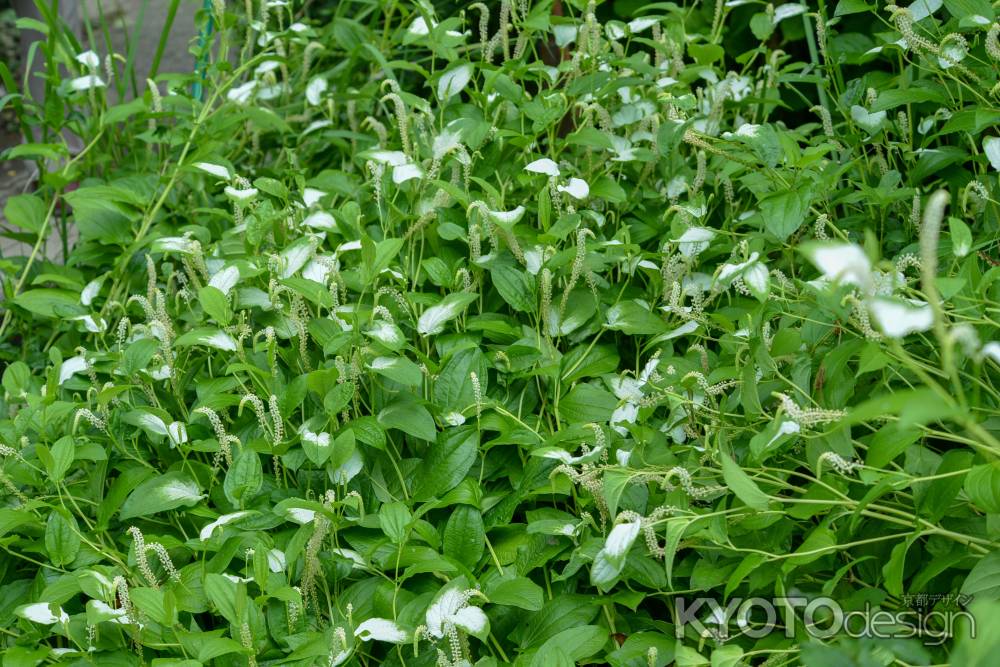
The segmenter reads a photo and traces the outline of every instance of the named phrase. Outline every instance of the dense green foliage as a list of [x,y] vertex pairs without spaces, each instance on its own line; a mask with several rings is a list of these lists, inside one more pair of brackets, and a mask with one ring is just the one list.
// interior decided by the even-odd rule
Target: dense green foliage
[[[415,2],[318,3],[314,17],[297,2],[216,4],[195,72],[137,81],[129,58],[103,60],[50,20],[36,55],[50,63],[46,104],[16,94],[0,101],[42,140],[7,152],[45,167],[39,190],[6,203],[7,234],[35,245],[29,257],[3,258],[0,558],[0,626],[5,665],[65,664],[242,665],[858,665],[991,664],[1000,644],[1000,255],[999,33],[989,0],[919,0],[910,10],[855,0],[774,6],[753,2],[589,6],[576,2],[474,5],[451,17]],[[737,613],[680,626],[677,599],[832,598],[845,610],[903,612],[924,592],[938,612],[922,638],[823,636],[794,608],[771,633],[750,634],[762,619]],[[39,251],[51,233],[79,233],[62,264]],[[958,604],[976,614],[975,640],[967,623],[942,629],[943,611]],[[61,132],[82,136],[86,149],[68,156]]]

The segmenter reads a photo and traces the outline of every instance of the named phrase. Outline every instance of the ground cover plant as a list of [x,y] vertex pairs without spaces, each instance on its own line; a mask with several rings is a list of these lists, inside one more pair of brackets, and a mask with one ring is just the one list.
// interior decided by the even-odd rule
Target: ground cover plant
[[[26,257],[3,257],[0,620],[4,664],[299,665],[990,665],[1000,645],[1000,378],[998,22],[989,0],[920,0],[907,7],[850,0],[802,4],[509,2],[448,7],[408,2],[302,3],[252,0],[206,6],[193,71],[136,77],[129,55],[102,57],[106,34],[95,21],[81,44],[47,9],[35,55],[48,63],[45,103],[14,93],[0,101],[37,140],[6,152],[42,166],[37,191],[7,201],[5,233],[33,245]],[[53,234],[67,245],[64,264],[40,251]],[[838,622],[852,611],[857,622],[887,614],[866,633]],[[772,598],[793,598],[773,619],[761,612]],[[65,130],[84,139],[82,152],[65,150]],[[19,91],[15,73],[0,65],[6,89]]]

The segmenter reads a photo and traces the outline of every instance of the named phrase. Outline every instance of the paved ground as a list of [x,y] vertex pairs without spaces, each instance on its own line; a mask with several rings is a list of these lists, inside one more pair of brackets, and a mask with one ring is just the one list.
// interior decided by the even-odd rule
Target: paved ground
[[[169,3],[165,0],[81,0],[83,19],[90,19],[97,44],[90,45],[102,58],[107,51],[98,22],[98,6],[103,7],[105,16],[109,23],[112,47],[116,53],[127,54],[127,39],[136,40],[136,76],[139,81],[144,81],[150,68],[166,19]],[[194,66],[194,58],[188,51],[191,41],[198,36],[193,17],[202,4],[201,0],[182,0],[170,32],[169,39],[160,64],[159,73],[176,72],[190,72]],[[2,210],[7,198],[11,195],[32,190],[34,174],[33,165],[19,161],[11,162],[0,162],[0,223],[3,223]],[[0,241],[0,256],[14,256],[26,254],[31,248],[3,237]],[[56,261],[62,260],[62,241],[54,236],[46,245],[46,255]],[[21,139],[17,136],[0,134],[0,149],[15,145]],[[86,33],[81,26],[81,42],[86,44]],[[143,24],[138,24],[141,15]]]

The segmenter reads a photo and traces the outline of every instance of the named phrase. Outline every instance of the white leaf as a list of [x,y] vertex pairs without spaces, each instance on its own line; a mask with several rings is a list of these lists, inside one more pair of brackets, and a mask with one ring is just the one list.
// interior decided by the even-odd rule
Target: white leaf
[[359,568],[363,568],[367,567],[364,559],[358,552],[350,549],[342,548],[332,548],[330,552],[352,562],[355,567]]
[[246,511],[241,511],[220,516],[214,521],[208,524],[201,529],[199,535],[200,541],[205,541],[211,538],[212,534],[216,528],[220,527],[249,515],[252,512]]
[[910,11],[913,21],[916,22],[928,17],[939,10],[943,4],[943,0],[915,0],[908,8]]
[[785,4],[775,8],[774,12],[773,23],[775,25],[785,19],[799,15],[806,11],[806,7],[800,4]]
[[444,72],[440,77],[437,84],[437,90],[438,98],[442,101],[447,101],[450,97],[460,93],[470,82],[474,69],[472,65],[468,63],[462,63]]
[[871,300],[868,305],[876,323],[883,333],[890,338],[901,338],[910,334],[929,330],[933,324],[933,312],[930,306],[924,302],[916,300],[908,300],[904,301],[880,297]]
[[158,435],[167,435],[167,430],[165,422],[159,417],[150,413],[142,413],[138,418],[139,426],[148,430]]
[[82,321],[86,330],[92,333],[101,333],[105,332],[107,328],[107,324],[104,319],[99,317],[96,319],[91,315],[88,314],[69,318],[74,321]]
[[701,253],[706,249],[715,235],[714,231],[708,228],[702,227],[691,227],[684,232],[679,239],[672,241],[678,243],[678,249],[681,254],[687,257],[691,257]]
[[315,517],[315,511],[310,509],[293,507],[286,510],[286,515],[289,520],[299,524],[306,524],[312,522]]
[[886,111],[881,111],[873,113],[858,105],[851,106],[851,115],[853,120],[870,134],[875,134],[882,126],[886,119],[887,115]]
[[284,571],[287,566],[286,556],[280,549],[272,548],[267,553],[268,568],[271,572],[278,573]]
[[305,237],[293,243],[280,253],[282,270],[281,273],[281,278],[286,279],[292,276],[300,270],[313,255],[315,248],[312,239]]
[[175,445],[186,443],[188,440],[185,424],[176,420],[167,426],[167,433],[172,449]]
[[641,528],[641,523],[638,519],[633,521],[615,525],[607,537],[605,543],[603,550],[611,559],[616,560],[621,559],[628,551],[636,540]]
[[105,82],[98,76],[94,74],[88,75],[72,79],[69,85],[73,91],[83,91],[106,86]]
[[253,200],[258,195],[258,190],[252,187],[244,188],[235,188],[227,185],[223,192],[231,199],[241,203],[245,203]]
[[448,321],[458,316],[477,296],[468,292],[460,292],[448,295],[439,304],[426,309],[421,315],[417,324],[418,334],[427,335],[440,333]]
[[552,27],[557,47],[564,48],[577,39],[578,30],[578,26],[570,24],[558,24]]
[[400,166],[409,163],[409,157],[401,151],[376,150],[369,152],[368,157],[373,161],[386,164],[393,166]]
[[842,243],[827,243],[813,246],[805,252],[812,262],[823,274],[826,279],[865,288],[872,282],[871,263],[861,247],[854,244]]
[[523,217],[525,210],[524,206],[519,206],[510,211],[499,211],[487,210],[486,212],[491,221],[509,230],[515,224]]
[[580,200],[585,199],[589,194],[589,186],[584,180],[577,178],[570,178],[566,186],[561,185],[557,187],[558,191],[567,193],[574,198]]
[[466,632],[475,636],[484,633],[488,626],[488,619],[483,611],[479,607],[471,606],[466,606],[455,613],[451,618],[451,622],[458,628]]
[[373,618],[365,621],[358,626],[355,630],[354,635],[363,641],[368,641],[373,640],[399,644],[408,642],[409,638],[408,634],[395,623],[387,619],[379,618]]
[[218,177],[225,180],[229,180],[231,176],[228,168],[222,165],[206,162],[198,162],[191,165],[200,170]]
[[315,188],[307,187],[303,189],[303,200],[306,207],[311,207],[322,199],[327,193],[323,191]]
[[236,351],[237,347],[235,341],[228,333],[218,330],[211,333],[204,335],[198,337],[198,343],[226,351]]
[[50,604],[45,602],[39,602],[20,607],[15,611],[18,615],[31,621],[44,624],[52,624],[58,622],[65,623],[69,621],[69,616],[61,607],[57,607],[59,614],[55,614],[51,611]]
[[642,17],[630,21],[627,25],[630,31],[633,35],[641,33],[659,23],[659,19],[652,17]]
[[190,503],[196,502],[204,496],[204,494],[199,493],[199,489],[193,480],[175,479],[170,481],[166,484],[157,488],[156,492],[160,494],[164,499],[171,501],[182,501]]
[[87,360],[82,356],[75,356],[64,361],[60,369],[58,384],[61,385],[77,373],[86,370],[87,366]]
[[209,285],[218,289],[224,294],[228,295],[230,291],[238,282],[240,278],[240,274],[237,267],[229,265],[217,272],[209,281]]
[[310,105],[317,106],[321,103],[323,94],[328,88],[328,83],[325,78],[319,77],[313,77],[307,86],[305,94],[307,100]]
[[258,84],[255,80],[251,80],[237,87],[230,89],[227,93],[227,99],[235,102],[238,104],[244,104],[249,101]]
[[745,283],[755,297],[759,299],[766,298],[769,291],[769,271],[759,262],[755,262],[745,269],[742,276]]
[[420,166],[412,163],[407,163],[393,168],[392,177],[394,183],[399,184],[423,176],[423,171]]
[[433,21],[430,27],[423,16],[418,16],[410,25],[407,31],[410,34],[416,36],[427,36],[430,32],[430,28],[434,26]]
[[338,228],[335,218],[329,213],[322,211],[316,211],[307,216],[303,221],[303,225],[311,228],[332,231],[336,231]]
[[544,174],[554,177],[558,177],[560,174],[560,170],[557,164],[552,160],[548,158],[541,158],[528,164],[524,169],[529,172]]
[[985,344],[980,351],[980,355],[984,358],[989,358],[999,365],[1000,365],[1000,343],[992,341]]
[[81,292],[80,301],[82,305],[89,306],[92,302],[94,298],[98,295],[103,284],[104,278],[102,277],[88,283]]
[[97,69],[100,65],[100,58],[94,51],[88,50],[77,55],[75,58],[79,63],[92,70]]
[[332,482],[336,484],[346,484],[358,474],[362,470],[364,463],[360,449],[356,448],[349,459],[339,467],[333,470],[328,470],[328,475]]
[[1000,171],[1000,137],[991,136],[984,139],[983,142],[983,150],[994,170]]

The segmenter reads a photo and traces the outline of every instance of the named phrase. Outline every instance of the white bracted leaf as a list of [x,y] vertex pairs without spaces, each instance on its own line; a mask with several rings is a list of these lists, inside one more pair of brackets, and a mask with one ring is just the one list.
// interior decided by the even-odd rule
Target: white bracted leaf
[[44,624],[65,623],[69,621],[69,616],[61,607],[57,607],[59,613],[53,613],[48,602],[39,602],[19,607],[15,612],[20,616],[31,621]]
[[409,639],[409,635],[394,622],[390,620],[382,618],[371,618],[358,625],[353,634],[363,641],[370,641],[372,640],[398,644],[408,643]]
[[442,332],[446,323],[461,314],[468,305],[478,297],[474,293],[466,292],[460,292],[447,295],[439,304],[428,308],[421,314],[417,324],[417,332],[425,336]]
[[678,243],[678,249],[681,254],[686,257],[690,257],[698,255],[706,249],[711,241],[715,236],[715,232],[709,228],[701,227],[691,227],[684,232],[679,238],[672,241]]
[[755,262],[745,268],[742,276],[745,283],[755,297],[759,299],[766,298],[769,290],[770,278],[768,270],[759,262]]
[[92,70],[97,69],[100,65],[100,58],[93,50],[88,50],[77,55],[75,58],[79,63]]
[[603,550],[611,559],[615,560],[620,559],[625,556],[635,541],[641,529],[641,521],[637,518],[636,520],[615,525],[607,536]]
[[913,333],[917,333],[929,330],[933,325],[933,310],[927,303],[916,300],[900,300],[881,297],[876,297],[868,302],[869,309],[879,329],[887,336],[891,338],[901,338]]
[[315,229],[319,229],[327,231],[337,231],[338,227],[335,219],[331,214],[324,211],[314,211],[303,220],[303,225]]
[[322,96],[328,88],[328,83],[326,79],[322,77],[315,77],[311,79],[306,88],[305,95],[309,104],[313,106],[319,106],[322,101]]
[[984,139],[983,142],[983,150],[989,161],[992,167],[996,171],[1000,171],[1000,137],[991,136]]
[[589,185],[583,179],[575,178],[570,178],[566,186],[561,185],[557,187],[558,191],[563,192],[579,200],[585,199],[589,194]]
[[311,207],[318,202],[327,194],[325,191],[309,187],[303,189],[303,201],[306,207]]
[[80,299],[81,304],[88,307],[93,301],[93,300],[99,293],[104,281],[103,277],[91,281],[85,286],[81,292]]
[[69,85],[72,90],[78,92],[106,86],[105,82],[98,76],[94,74],[88,75],[72,79]]
[[185,424],[176,420],[167,426],[167,433],[172,449],[175,445],[186,443],[188,438]]
[[82,356],[75,356],[64,361],[60,369],[58,384],[61,385],[77,373],[86,370],[87,366],[87,360]]
[[236,351],[237,348],[235,340],[227,333],[221,330],[217,330],[210,333],[206,333],[198,338],[199,343],[207,346],[226,351]]
[[315,511],[310,509],[293,507],[286,510],[286,517],[294,523],[303,524],[311,523],[315,517]]
[[392,175],[393,183],[400,184],[413,179],[421,178],[424,172],[420,166],[412,163],[407,163],[393,168]]
[[231,176],[228,168],[222,165],[206,162],[195,162],[192,166],[200,170],[225,180],[229,180]]
[[235,188],[231,186],[227,186],[224,190],[224,193],[232,200],[239,203],[247,203],[253,200],[258,195],[258,190],[252,187],[244,188]]
[[815,245],[805,251],[810,260],[823,274],[826,279],[836,282],[854,285],[859,287],[866,288],[872,283],[872,269],[870,261],[862,248],[858,245],[846,243],[827,243]]
[[307,236],[296,241],[283,250],[280,255],[282,268],[281,275],[282,279],[286,279],[292,276],[300,270],[312,256],[315,250],[315,246],[313,240]]
[[248,511],[240,511],[220,516],[214,521],[208,524],[202,528],[199,534],[199,540],[204,541],[210,539],[216,528],[238,520],[252,514]]
[[212,276],[208,285],[214,287],[222,292],[223,294],[228,295],[231,289],[239,282],[240,276],[239,269],[231,265],[225,267]]
[[166,423],[159,416],[149,413],[141,413],[137,419],[139,426],[155,434],[164,436],[168,434]]
[[541,158],[530,163],[525,167],[525,171],[543,174],[553,177],[558,177],[561,173],[557,164],[552,160],[548,158]]
[[463,63],[446,70],[440,77],[437,84],[437,90],[438,98],[442,101],[446,101],[451,97],[460,93],[467,86],[471,79],[474,69],[472,64],[468,63]]

